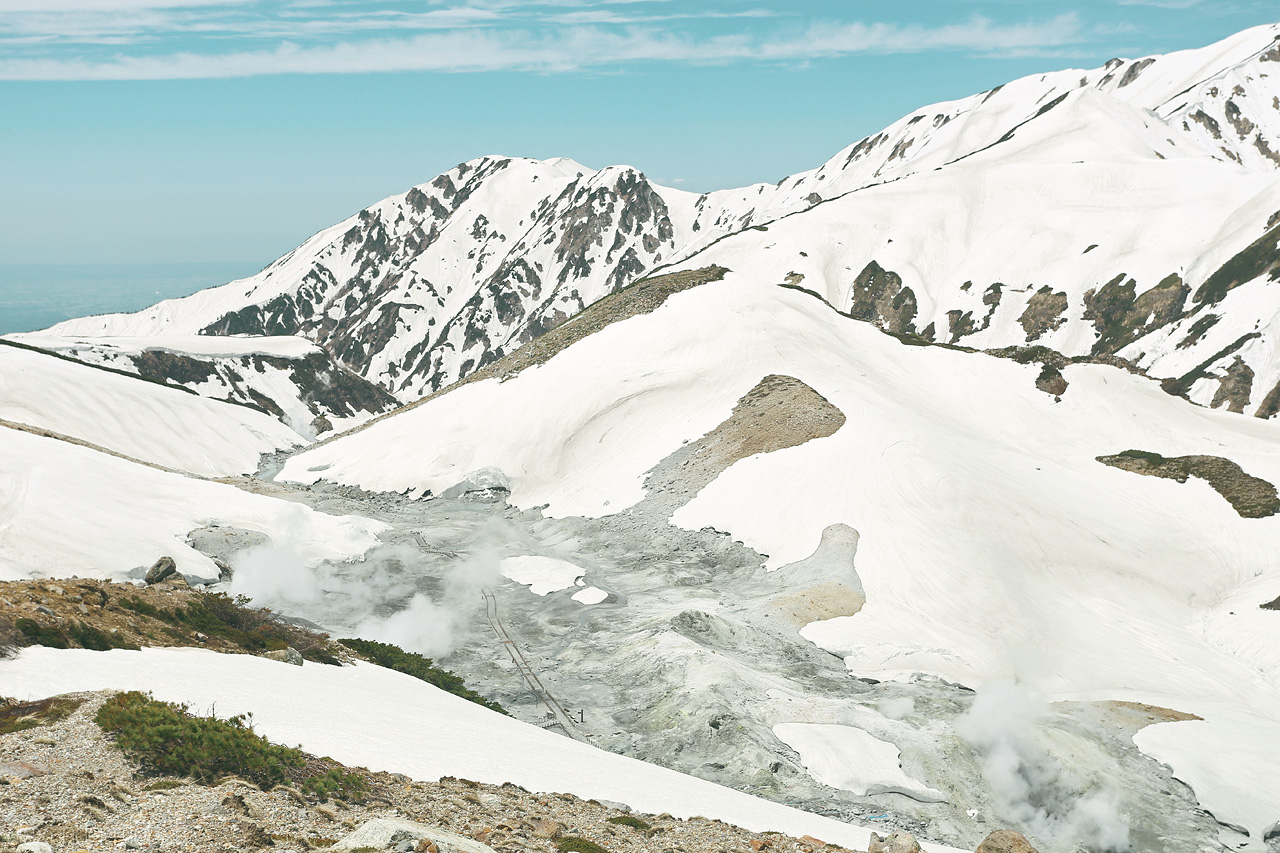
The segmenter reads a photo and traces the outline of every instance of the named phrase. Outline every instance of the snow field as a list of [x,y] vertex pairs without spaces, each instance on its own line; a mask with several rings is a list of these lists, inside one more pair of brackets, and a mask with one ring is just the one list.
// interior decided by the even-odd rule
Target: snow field
[[[1240,748],[1249,769],[1233,777],[1200,775],[1190,763],[1173,763],[1179,775],[1220,808],[1219,819],[1248,827],[1256,840],[1280,813],[1280,793],[1258,792],[1244,780],[1272,765],[1247,748],[1275,726],[1280,660],[1272,623],[1235,618],[1221,603],[1244,585],[1280,586],[1280,517],[1244,520],[1202,480],[1182,484],[1110,469],[1094,457],[1130,449],[1226,456],[1252,474],[1280,484],[1279,424],[1198,408],[1165,394],[1151,381],[1106,366],[1078,365],[1063,372],[1071,386],[1059,404],[1033,386],[1040,367],[935,348],[908,347],[862,323],[847,320],[811,296],[733,273],[725,280],[676,295],[656,312],[611,326],[508,382],[475,382],[351,436],[292,458],[280,477],[307,482],[321,463],[326,478],[372,490],[445,489],[466,472],[493,465],[510,477],[512,502],[523,507],[547,505],[546,514],[598,516],[620,511],[642,498],[644,473],[670,453],[724,421],[739,397],[767,374],[795,375],[845,413],[847,425],[829,438],[738,462],[672,516],[677,526],[726,530],[780,567],[811,555],[827,525],[844,523],[861,533],[857,567],[868,601],[858,615],[811,624],[802,635],[845,659],[856,673],[885,680],[920,670],[972,686],[1015,676],[1048,699],[1127,698],[1198,714]],[[518,430],[488,429],[514,410],[521,413]],[[1234,806],[1259,795],[1270,804],[1259,811]],[[1187,755],[1200,749],[1171,730]],[[406,449],[392,461],[382,451],[388,445]],[[716,336],[705,334],[708,317],[715,318]]]
[[38,353],[0,345],[0,418],[77,438],[143,461],[204,476],[225,476],[255,471],[261,454],[300,445],[304,442],[294,431],[264,413]]
[[195,528],[216,524],[259,531],[293,550],[305,561],[356,559],[377,543],[376,534],[386,528],[383,523],[355,516],[331,517],[294,502],[248,493],[229,485],[209,482],[147,467],[83,447],[8,428],[0,428],[0,579],[79,576],[120,581],[135,567],[147,567],[164,554],[173,557],[181,574],[216,580],[220,572],[212,560],[188,546],[185,535]]

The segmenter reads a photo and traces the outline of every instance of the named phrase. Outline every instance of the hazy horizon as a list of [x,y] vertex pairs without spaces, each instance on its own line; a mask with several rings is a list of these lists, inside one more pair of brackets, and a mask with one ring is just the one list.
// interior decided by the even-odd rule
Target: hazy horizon
[[0,263],[205,263],[230,256],[268,263],[321,229],[462,162],[488,154],[572,158],[594,168],[626,162],[661,184],[701,191],[773,180],[816,166],[845,146],[925,104],[973,94],[1028,74],[1070,67],[1097,67],[1110,58],[1198,47],[1278,17],[1273,4],[1244,0],[1085,0],[1051,6],[1005,0],[839,3],[832,0],[714,0],[677,4],[656,0],[554,0],[517,4],[492,0],[302,4],[276,0],[3,0],[0,4],[0,106],[8,119],[0,128],[0,148],[15,167],[0,182]]

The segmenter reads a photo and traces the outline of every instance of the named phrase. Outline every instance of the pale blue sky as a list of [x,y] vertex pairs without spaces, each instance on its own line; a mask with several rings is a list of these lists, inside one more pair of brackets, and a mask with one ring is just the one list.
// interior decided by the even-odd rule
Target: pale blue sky
[[453,0],[434,2],[330,0],[0,0],[0,263],[240,263],[251,273],[321,228],[388,194],[404,191],[463,160],[490,153],[540,157],[569,156],[593,167],[629,162],[659,181],[699,191],[768,180],[819,164],[839,149],[921,105],[977,92],[1025,74],[1207,44],[1241,29],[1280,19],[1274,0],[1096,0],[1050,3],[1039,0],[699,0]]

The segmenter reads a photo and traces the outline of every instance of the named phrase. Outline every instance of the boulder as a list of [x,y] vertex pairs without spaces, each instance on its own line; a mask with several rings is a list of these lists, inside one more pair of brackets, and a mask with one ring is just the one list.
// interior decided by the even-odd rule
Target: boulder
[[872,831],[867,853],[922,853],[922,849],[912,834],[900,831],[891,833],[887,838],[882,838],[876,833]]
[[494,853],[492,848],[473,840],[427,825],[401,818],[376,818],[365,823],[330,847],[329,851],[351,851],[361,848],[372,848],[378,850],[395,850],[406,842],[412,842],[410,849],[429,849],[429,845],[421,844],[426,841],[434,845],[440,853]]
[[0,762],[0,779],[11,781],[18,781],[30,778],[46,775],[50,772],[47,768],[37,764],[19,761],[13,762]]
[[298,666],[304,665],[304,658],[297,650],[292,647],[286,647],[285,649],[267,652],[262,656],[270,659]]
[[1009,830],[998,830],[990,833],[976,849],[976,853],[1039,853],[1020,832]]
[[147,571],[145,577],[145,584],[152,585],[169,578],[175,575],[177,570],[175,560],[171,557],[166,555],[159,558]]
[[53,848],[49,844],[39,841],[30,841],[18,845],[16,849],[18,853],[53,853]]

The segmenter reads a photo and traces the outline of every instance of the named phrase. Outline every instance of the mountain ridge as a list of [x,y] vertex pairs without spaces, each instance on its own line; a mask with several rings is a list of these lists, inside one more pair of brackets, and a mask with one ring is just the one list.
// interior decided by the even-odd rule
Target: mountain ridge
[[[381,385],[405,403],[446,386],[557,326],[602,296],[647,274],[686,264],[719,242],[797,216],[842,197],[986,161],[996,166],[1049,119],[1060,134],[1063,109],[1097,126],[1076,128],[1080,151],[1063,144],[1039,148],[1045,167],[1117,157],[1177,161],[1195,173],[1198,161],[1229,181],[1247,175],[1273,183],[1280,158],[1280,25],[1246,31],[1209,47],[1135,60],[1113,60],[1099,69],[1032,75],[977,95],[918,109],[879,133],[847,146],[818,168],[765,184],[698,195],[653,184],[632,166],[610,166],[595,172],[565,157],[544,161],[491,156],[471,160],[318,233],[254,277],[136,313],[66,321],[47,330],[51,335],[298,334],[313,340],[358,375]],[[1273,338],[1268,335],[1262,355],[1240,354],[1265,388],[1251,400],[1254,414],[1272,385]],[[1240,225],[1222,221],[1219,243],[1243,248]],[[987,307],[956,305],[980,324]],[[937,338],[955,337],[938,315],[933,318]],[[941,269],[922,285],[937,288],[949,274]],[[1116,267],[1095,288],[1133,270]],[[1190,395],[1198,402],[1211,403],[1217,390]],[[1006,334],[990,346],[1025,343]],[[1280,213],[1280,196],[1263,217]],[[1234,362],[1209,368],[1225,375]],[[922,284],[907,283],[917,301]],[[1177,271],[1163,269],[1153,285]],[[861,269],[877,259],[867,256],[856,265]]]

